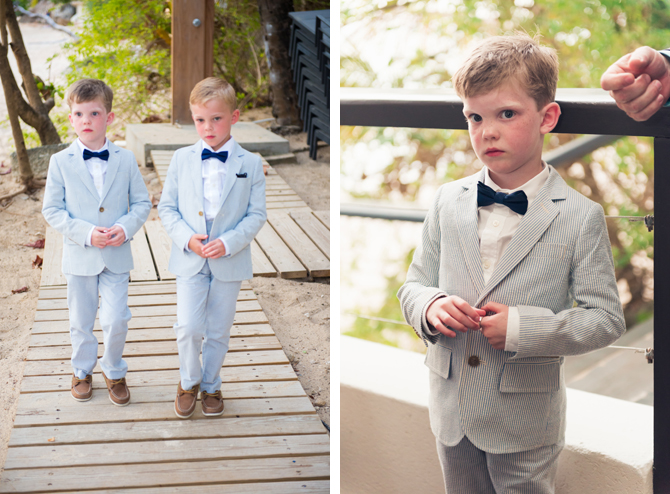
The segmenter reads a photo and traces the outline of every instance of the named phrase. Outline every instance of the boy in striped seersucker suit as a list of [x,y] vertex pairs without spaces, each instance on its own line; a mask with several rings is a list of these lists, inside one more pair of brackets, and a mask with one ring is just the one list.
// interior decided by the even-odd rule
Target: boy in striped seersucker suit
[[565,356],[585,353],[609,345],[623,334],[625,326],[602,207],[568,187],[556,171],[541,160],[543,137],[556,126],[561,111],[554,99],[558,74],[558,61],[555,52],[526,35],[490,37],[477,47],[453,77],[454,88],[463,102],[473,148],[485,166],[478,174],[441,186],[425,221],[422,237],[405,282],[398,294],[405,317],[428,346],[426,364],[430,369],[430,421],[436,440],[448,494],[553,493],[558,456],[564,445],[566,398],[562,369]]

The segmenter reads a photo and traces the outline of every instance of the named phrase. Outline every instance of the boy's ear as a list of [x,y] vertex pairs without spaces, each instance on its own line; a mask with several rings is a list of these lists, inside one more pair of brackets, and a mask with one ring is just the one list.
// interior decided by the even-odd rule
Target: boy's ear
[[111,125],[113,123],[115,116],[116,115],[112,112],[109,112],[107,115],[107,126]]
[[232,116],[231,123],[234,124],[238,122],[240,116],[240,112],[237,108],[232,114]]
[[545,106],[542,110],[543,114],[543,118],[541,124],[540,131],[542,135],[544,135],[552,131],[557,124],[561,113],[560,106],[555,102],[551,102]]

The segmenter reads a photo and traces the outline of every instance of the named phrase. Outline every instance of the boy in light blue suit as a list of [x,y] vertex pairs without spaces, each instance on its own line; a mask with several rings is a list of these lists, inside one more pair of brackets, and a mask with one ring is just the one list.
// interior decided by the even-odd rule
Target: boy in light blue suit
[[557,458],[564,445],[566,397],[562,368],[565,356],[585,353],[611,344],[626,331],[614,273],[614,266],[602,207],[568,187],[557,171],[541,160],[543,137],[556,126],[561,110],[554,100],[559,66],[555,52],[525,35],[489,38],[476,48],[453,78],[454,86],[463,103],[473,149],[485,168],[478,174],[441,186],[424,224],[423,234],[404,284],[398,294],[405,317],[428,346],[426,364],[430,369],[430,420],[443,470],[446,491],[450,494],[554,493]]
[[69,87],[66,97],[70,110],[69,119],[79,138],[68,148],[52,156],[49,167],[42,212],[47,222],[64,236],[62,269],[67,281],[67,292],[71,334],[73,375],[71,393],[76,401],[88,401],[92,396],[92,371],[96,364],[98,342],[93,332],[100,294],[100,322],[103,332],[104,352],[100,364],[112,403],[119,406],[129,405],[130,395],[126,382],[127,363],[121,358],[131,315],[127,304],[129,275],[133,262],[129,241],[147,219],[151,206],[147,190],[132,152],[120,148],[106,138],[106,128],[115,119],[112,110],[113,92],[102,80],[83,79]]
[[187,419],[194,413],[200,390],[202,411],[205,416],[221,416],[224,410],[220,372],[228,348],[238,294],[243,280],[253,277],[250,244],[266,220],[265,181],[261,158],[241,148],[231,136],[231,126],[239,120],[235,91],[231,85],[221,79],[210,77],[195,85],[190,97],[190,107],[200,141],[194,145],[177,150],[171,161],[158,210],[163,224],[173,241],[169,265],[170,271],[177,275],[177,321],[175,325],[180,363],[180,377],[174,407],[177,417]]

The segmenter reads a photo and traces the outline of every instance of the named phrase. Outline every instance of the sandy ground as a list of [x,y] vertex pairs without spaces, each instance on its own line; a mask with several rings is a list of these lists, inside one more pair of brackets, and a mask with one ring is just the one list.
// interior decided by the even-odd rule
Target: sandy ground
[[[40,213],[44,189],[38,189],[29,195],[22,194],[0,205],[0,465],[4,465],[8,443],[17,406],[25,357],[27,350],[39,292],[41,270],[32,266],[36,256],[43,257],[43,250],[24,246],[44,237],[46,223]],[[323,421],[330,427],[330,290],[329,279],[316,279],[286,280],[278,278],[255,278],[252,283],[260,303],[277,335],[303,386]],[[297,163],[275,165],[276,170],[313,210],[328,210],[330,206],[329,193],[329,147],[320,148],[317,161],[309,160],[305,133],[288,137]],[[32,59],[34,72],[39,74],[40,60],[46,60],[45,50],[56,50],[63,37],[42,26],[28,24],[21,26],[29,53],[33,57],[32,49],[40,53],[41,58]],[[152,169],[142,169],[150,193],[159,197],[160,189]],[[10,151],[8,147],[10,128],[0,128],[0,159],[6,159]],[[18,185],[7,175],[0,175],[0,196],[18,189]],[[246,120],[258,120],[269,117],[269,109],[257,109],[250,112]],[[5,118],[4,96],[0,91],[0,119]],[[24,287],[28,290],[22,293],[11,293]],[[155,207],[151,215],[157,214]],[[1,174],[7,168],[0,168]]]

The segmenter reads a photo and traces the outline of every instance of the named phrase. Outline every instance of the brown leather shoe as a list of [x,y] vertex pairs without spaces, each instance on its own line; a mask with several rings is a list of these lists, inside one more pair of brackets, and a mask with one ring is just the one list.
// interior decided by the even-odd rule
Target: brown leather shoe
[[130,393],[126,383],[125,377],[117,380],[107,378],[103,372],[102,374],[105,380],[109,393],[110,402],[117,406],[127,406],[130,401]]
[[71,392],[73,398],[78,401],[89,401],[92,397],[92,375],[88,375],[83,379],[79,379],[73,373]]
[[201,393],[201,400],[203,416],[204,415],[209,417],[214,416],[219,416],[223,414],[224,408],[224,404],[220,389],[214,393],[210,393],[203,391]]
[[179,381],[177,394],[174,406],[175,413],[179,418],[186,419],[192,416],[195,410],[196,406],[199,385],[195,385],[189,390],[183,390]]

